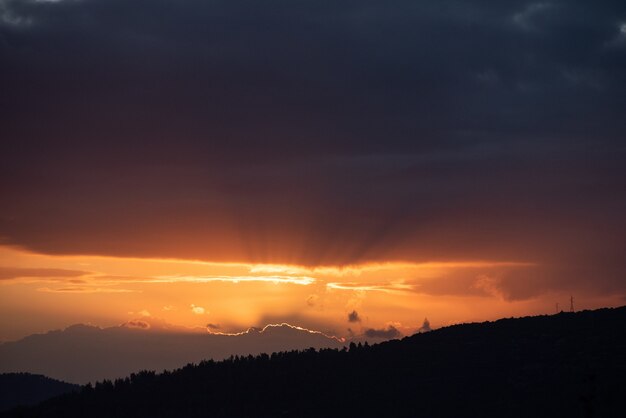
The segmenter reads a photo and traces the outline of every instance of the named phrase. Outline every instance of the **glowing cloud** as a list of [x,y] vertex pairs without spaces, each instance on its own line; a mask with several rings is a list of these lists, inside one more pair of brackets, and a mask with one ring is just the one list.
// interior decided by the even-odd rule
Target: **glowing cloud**
[[190,307],[192,312],[197,315],[202,315],[206,313],[205,309],[202,307],[191,304]]
[[51,288],[47,287],[37,288],[36,290],[40,292],[49,293],[73,293],[77,294],[84,293],[133,293],[139,291],[127,289],[104,288],[84,287],[77,287],[69,287]]
[[160,276],[162,277],[150,278],[140,281],[146,283],[184,283],[182,282],[197,283],[226,282],[234,283],[247,282],[266,282],[278,284],[285,284],[308,285],[315,283],[315,279],[311,277],[293,276],[218,276],[206,277],[184,276]]

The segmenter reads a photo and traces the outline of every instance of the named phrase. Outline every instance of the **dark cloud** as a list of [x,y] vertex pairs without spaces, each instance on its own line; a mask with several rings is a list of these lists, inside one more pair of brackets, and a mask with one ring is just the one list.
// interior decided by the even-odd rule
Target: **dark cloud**
[[370,338],[393,339],[401,337],[402,333],[398,329],[391,325],[386,328],[380,329],[376,329],[370,328],[365,331],[364,336]]
[[[39,268],[2,267],[0,265],[0,280],[8,280],[22,278],[70,278],[83,276],[89,274],[89,272],[75,270],[61,269]],[[81,282],[77,280],[71,280],[71,282],[76,283]]]
[[354,310],[348,314],[348,322],[354,323],[357,322],[361,322],[361,319],[357,311],[355,310]]
[[432,330],[430,325],[430,321],[426,318],[425,318],[423,323],[421,327],[418,330],[418,332],[428,332]]
[[221,326],[218,324],[208,323],[207,326],[208,329],[211,330],[217,330],[221,329]]
[[[518,301],[531,299],[553,292],[571,292],[591,297],[622,293],[624,283],[620,277],[618,264],[599,256],[594,259],[600,261],[597,265],[589,265],[589,255],[577,261],[545,264],[465,268],[450,272],[438,278],[417,278],[406,280],[404,289],[418,293],[436,296],[474,296],[495,297],[507,301]],[[394,289],[393,284],[381,285],[380,289]]]
[[[414,2],[347,1],[227,0],[212,1],[106,0],[45,2],[4,0],[0,2],[0,194],[0,235],[5,243],[49,253],[80,253],[308,264],[346,264],[364,261],[468,259],[531,260],[551,269],[542,276],[541,288],[594,286],[601,292],[624,292],[626,185],[625,159],[626,115],[626,3],[622,1],[591,2],[471,1]],[[520,288],[510,294],[513,299],[533,291]],[[502,286],[516,287],[504,277]]]

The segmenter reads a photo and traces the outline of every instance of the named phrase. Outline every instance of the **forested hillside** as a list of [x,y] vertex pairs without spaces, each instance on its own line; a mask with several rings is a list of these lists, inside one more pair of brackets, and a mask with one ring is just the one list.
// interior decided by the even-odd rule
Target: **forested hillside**
[[505,319],[494,322],[459,325],[372,346],[351,344],[349,348],[296,351],[252,357],[235,357],[221,362],[207,361],[169,373],[143,372],[114,382],[106,381],[84,388],[81,393],[62,396],[32,408],[23,408],[2,416],[9,417],[349,417],[624,417],[626,411],[626,308],[619,308],[516,319]]
[[34,405],[46,399],[76,390],[81,388],[77,385],[71,384],[53,379],[40,375],[25,373],[5,373],[0,375],[0,411],[21,405]]

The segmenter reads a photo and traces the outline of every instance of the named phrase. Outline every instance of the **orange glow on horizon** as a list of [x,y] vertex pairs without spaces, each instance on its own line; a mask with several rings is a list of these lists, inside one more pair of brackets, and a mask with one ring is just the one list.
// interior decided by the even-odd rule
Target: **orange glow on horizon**
[[[553,292],[537,297],[522,299],[507,299],[506,279],[511,273],[529,271],[542,267],[530,261],[455,260],[420,263],[400,262],[368,263],[360,265],[314,267],[271,264],[223,263],[195,260],[136,258],[78,255],[48,255],[0,245],[0,313],[3,319],[0,325],[0,340],[12,340],[32,333],[88,322],[102,326],[122,324],[134,319],[148,318],[191,329],[213,327],[210,332],[227,334],[238,333],[252,326],[262,328],[269,324],[287,323],[293,326],[343,338],[359,334],[370,328],[382,329],[392,324],[405,335],[415,332],[427,316],[435,327],[458,322],[493,319],[504,316],[550,313],[555,298],[566,297]],[[589,304],[620,304],[606,298],[589,299]],[[353,311],[359,315],[349,317]]]

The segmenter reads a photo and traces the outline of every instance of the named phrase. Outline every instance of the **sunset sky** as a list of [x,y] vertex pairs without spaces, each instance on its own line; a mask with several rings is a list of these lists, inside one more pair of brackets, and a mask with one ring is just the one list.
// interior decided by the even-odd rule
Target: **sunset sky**
[[576,309],[626,305],[626,1],[489,1],[151,0],[0,0],[0,342],[81,322],[106,327],[142,318],[161,325],[228,333],[283,322],[345,338],[373,335],[393,337],[417,332],[427,316],[433,327],[512,316],[555,313],[556,303],[567,311],[573,294]]

